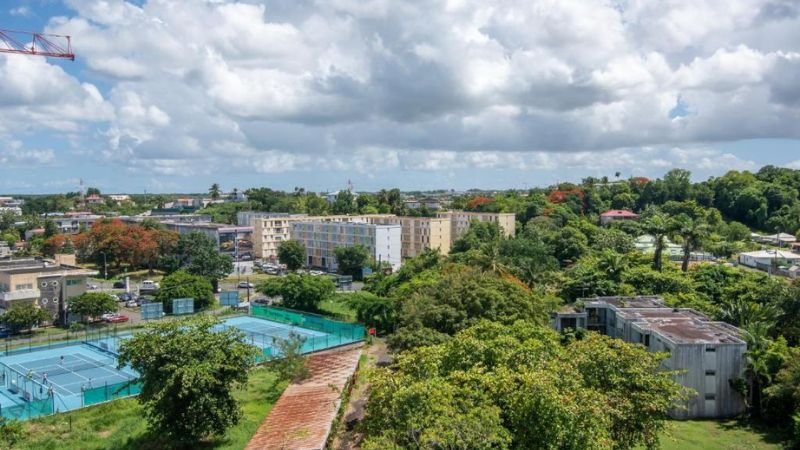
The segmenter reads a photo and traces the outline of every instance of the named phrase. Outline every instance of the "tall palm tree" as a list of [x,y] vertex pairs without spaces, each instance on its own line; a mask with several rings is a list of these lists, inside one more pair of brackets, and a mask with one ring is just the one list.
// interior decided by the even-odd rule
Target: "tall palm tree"
[[611,278],[617,281],[619,281],[621,274],[630,267],[628,259],[625,255],[620,254],[613,251],[608,250],[601,253],[598,257],[598,267]]
[[655,212],[645,219],[643,223],[645,232],[653,236],[655,248],[653,266],[655,270],[662,271],[662,255],[666,237],[670,230],[670,224],[666,215],[660,212]]
[[687,272],[688,270],[691,251],[697,249],[701,240],[708,236],[709,232],[709,227],[703,220],[693,219],[685,214],[681,214],[673,219],[672,224],[672,228],[675,234],[681,237],[683,241],[683,250],[682,271]]
[[747,344],[745,376],[747,381],[749,403],[753,416],[760,417],[763,404],[763,387],[771,382],[771,375],[768,362],[768,351],[771,340],[768,337],[769,329],[769,325],[763,322],[758,322],[753,324],[744,330],[743,336]]
[[209,190],[209,194],[213,200],[215,200],[219,199],[221,191],[220,192],[220,187],[218,183],[213,183],[210,188]]

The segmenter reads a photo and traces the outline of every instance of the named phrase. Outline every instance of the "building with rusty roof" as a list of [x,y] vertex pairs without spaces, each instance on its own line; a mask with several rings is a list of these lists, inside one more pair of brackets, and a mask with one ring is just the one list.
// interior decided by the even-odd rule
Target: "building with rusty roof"
[[591,330],[632,343],[637,343],[654,352],[665,352],[670,355],[663,363],[664,369],[678,371],[676,381],[695,392],[686,403],[670,412],[675,418],[716,418],[737,416],[745,409],[743,397],[731,387],[731,382],[743,376],[747,347],[739,329],[726,323],[713,321],[703,314],[692,309],[668,307],[660,297],[642,297],[605,297],[585,299],[553,315],[553,326],[559,331],[569,328]]

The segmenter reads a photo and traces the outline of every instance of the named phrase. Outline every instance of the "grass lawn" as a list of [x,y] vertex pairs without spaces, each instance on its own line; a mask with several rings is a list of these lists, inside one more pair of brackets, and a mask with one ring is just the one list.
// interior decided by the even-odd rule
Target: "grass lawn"
[[[132,398],[112,402],[68,413],[48,417],[24,423],[25,437],[14,449],[72,449],[79,450],[103,449],[148,450],[171,448],[167,444],[160,442],[147,433],[147,425],[143,412],[136,399]],[[286,382],[276,384],[276,377],[274,373],[264,368],[252,369],[247,387],[236,394],[244,413],[242,419],[238,425],[228,430],[225,436],[195,448],[242,450],[286,387]]]
[[668,434],[662,437],[661,442],[663,450],[766,450],[781,449],[781,436],[777,431],[765,431],[753,428],[734,420],[729,421],[670,421]]
[[356,321],[356,312],[347,305],[341,298],[341,296],[335,296],[334,298],[325,300],[320,303],[319,307],[321,311],[339,318],[352,321]]

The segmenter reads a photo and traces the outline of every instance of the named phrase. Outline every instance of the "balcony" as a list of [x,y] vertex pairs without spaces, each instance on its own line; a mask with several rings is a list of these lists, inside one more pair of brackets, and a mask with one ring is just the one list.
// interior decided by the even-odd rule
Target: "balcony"
[[11,301],[31,299],[38,299],[42,293],[37,289],[24,289],[22,290],[17,290],[9,292],[0,292],[0,301],[6,302]]

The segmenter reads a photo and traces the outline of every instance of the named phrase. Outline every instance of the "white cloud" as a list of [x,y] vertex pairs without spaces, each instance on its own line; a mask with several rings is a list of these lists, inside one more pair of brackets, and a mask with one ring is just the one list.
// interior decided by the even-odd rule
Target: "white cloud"
[[[800,84],[800,14],[788,6],[777,7],[773,0],[697,1],[581,0],[401,2],[385,0],[276,2],[148,0],[139,1],[65,0],[73,13],[49,21],[48,31],[72,35],[75,50],[92,77],[102,77],[111,88],[101,91],[41,59],[0,60],[0,78],[11,82],[0,86],[0,134],[17,138],[14,123],[39,123],[37,127],[68,132],[72,148],[77,135],[109,160],[171,176],[187,168],[203,173],[225,161],[243,173],[275,173],[316,169],[370,174],[380,170],[450,171],[458,168],[537,169],[639,167],[649,169],[675,164],[703,170],[751,167],[751,162],[715,150],[715,143],[754,138],[800,138]],[[671,115],[679,97],[683,114]]]

